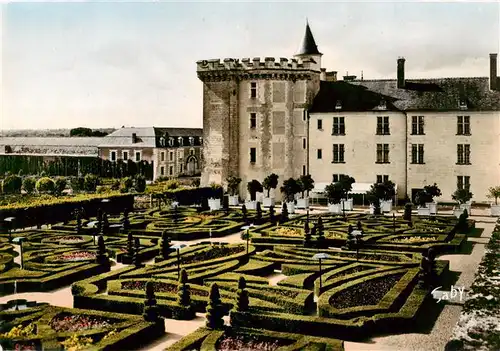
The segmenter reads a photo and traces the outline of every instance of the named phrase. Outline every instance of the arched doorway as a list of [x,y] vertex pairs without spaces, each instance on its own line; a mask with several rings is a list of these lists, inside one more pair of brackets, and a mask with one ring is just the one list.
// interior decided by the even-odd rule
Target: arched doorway
[[186,172],[188,176],[192,176],[197,173],[196,172],[198,168],[198,161],[196,157],[197,156],[191,155],[190,154],[186,160]]

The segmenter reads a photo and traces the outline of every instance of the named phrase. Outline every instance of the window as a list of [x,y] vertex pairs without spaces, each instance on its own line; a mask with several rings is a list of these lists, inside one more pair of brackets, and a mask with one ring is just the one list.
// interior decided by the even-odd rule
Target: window
[[412,135],[424,135],[424,116],[412,116]]
[[318,119],[317,122],[317,128],[318,130],[322,130],[323,128],[322,123],[322,119]]
[[376,183],[384,183],[389,181],[389,176],[387,175],[377,175],[376,178]]
[[344,163],[344,144],[333,144],[333,159],[332,163]]
[[136,151],[135,154],[135,161],[137,162],[141,161],[141,153],[140,151]]
[[379,135],[388,135],[390,134],[389,127],[389,118],[388,116],[380,117],[381,116],[377,117],[377,129],[376,134]]
[[317,149],[317,159],[322,159],[322,149]]
[[468,105],[467,107],[467,101],[465,99],[461,98],[459,100],[459,108],[461,109],[465,109],[463,110],[467,109]]
[[257,84],[258,83],[254,82],[249,83],[251,84],[250,89],[250,97],[253,98],[257,98]]
[[170,151],[169,154],[169,161],[173,161],[174,159],[174,155],[173,151]]
[[163,176],[164,176],[164,168],[162,165],[160,168],[160,175]]
[[343,179],[345,175],[343,174],[333,174],[333,177],[332,182],[336,183]]
[[173,174],[173,166],[169,166],[169,175],[172,176]]
[[123,153],[123,159],[124,161],[128,161],[128,151],[123,151],[122,155]]
[[301,139],[303,140],[303,149],[306,149],[306,138]]
[[195,154],[195,150],[194,149],[190,149],[190,155],[194,155]]
[[338,110],[342,109],[342,104],[341,100],[337,100],[336,103],[335,109]]
[[458,144],[457,147],[457,164],[463,165],[470,164],[470,144]]
[[183,149],[179,149],[178,152],[178,157],[179,161],[182,161],[183,159],[184,154],[184,150]]
[[179,146],[183,146],[183,137],[178,137],[178,142]]
[[470,127],[470,116],[457,116],[457,135],[469,135],[471,134]]
[[252,163],[256,163],[256,148],[250,148],[250,162]]
[[389,144],[377,144],[377,150],[376,159],[376,163],[389,163]]
[[460,189],[468,189],[470,192],[470,176],[458,176],[457,179],[457,188]]
[[422,144],[412,144],[412,164],[423,164],[424,162],[424,145]]
[[164,137],[160,137],[160,146],[165,146],[165,138]]
[[165,161],[165,152],[161,152],[160,155],[160,161],[163,161],[161,162]]
[[194,146],[194,137],[189,137],[189,144],[192,146]]
[[169,138],[169,146],[174,146],[174,138]]
[[257,120],[256,113],[250,113],[250,127],[251,129],[255,129],[257,125]]
[[333,117],[333,122],[332,135],[345,135],[345,124],[344,117]]
[[184,172],[183,171],[183,164],[180,164],[180,173]]
[[306,167],[304,164],[302,167],[302,174],[305,175],[306,175]]
[[110,151],[110,160],[113,162],[115,162],[117,158],[117,152],[115,151]]

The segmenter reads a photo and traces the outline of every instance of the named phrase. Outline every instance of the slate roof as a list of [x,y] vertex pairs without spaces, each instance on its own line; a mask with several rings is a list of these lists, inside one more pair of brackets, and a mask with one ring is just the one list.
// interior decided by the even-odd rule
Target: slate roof
[[[108,135],[102,138],[102,142],[98,147],[117,147],[146,148],[161,147],[160,142],[160,137],[167,137],[171,136],[176,138],[176,144],[178,136],[186,138],[193,136],[194,137],[202,137],[203,133],[203,129],[199,128],[173,128],[151,127],[138,128],[130,127],[123,127]],[[137,142],[133,144],[132,137],[133,132],[137,137]]]
[[10,146],[12,153],[8,154],[57,155],[67,155],[98,156],[98,146],[102,141],[103,138],[99,137],[0,137],[0,154],[5,154],[5,147]]
[[307,55],[320,55],[322,54],[318,51],[317,46],[311,31],[308,23],[307,22],[306,27],[305,34],[300,48],[296,56]]
[[486,111],[500,111],[500,92],[489,90],[489,77],[475,77],[471,78],[444,78],[430,79],[406,80],[405,89],[397,89],[397,80],[363,80],[351,81],[350,84],[364,87],[376,93],[391,97],[394,99],[393,103],[396,108],[403,111],[419,110],[424,111],[444,111],[461,110],[460,105],[460,101],[466,102],[467,110]]

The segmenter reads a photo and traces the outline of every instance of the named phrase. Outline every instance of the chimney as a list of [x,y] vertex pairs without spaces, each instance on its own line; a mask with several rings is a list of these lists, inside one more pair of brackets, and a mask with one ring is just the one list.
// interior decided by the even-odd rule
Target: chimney
[[405,87],[405,70],[404,66],[405,62],[405,58],[401,57],[397,59],[397,88],[400,89],[404,89]]
[[337,81],[337,71],[331,71],[326,73],[326,80],[329,81],[333,81],[333,82]]
[[327,80],[326,75],[326,68],[321,68],[320,79],[320,81],[325,81]]
[[132,142],[133,144],[137,143],[137,135],[136,133],[132,133]]
[[498,90],[498,86],[497,67],[497,53],[490,53],[490,90],[494,90],[492,91]]

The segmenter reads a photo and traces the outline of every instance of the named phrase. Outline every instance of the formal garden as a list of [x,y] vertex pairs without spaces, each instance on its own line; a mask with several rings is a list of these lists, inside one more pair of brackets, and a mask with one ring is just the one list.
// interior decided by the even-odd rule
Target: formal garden
[[[316,213],[292,213],[295,204],[307,208],[307,193],[315,183],[309,176],[286,180],[280,189],[285,200],[280,210],[271,196],[277,186],[277,177],[271,176],[262,183],[252,180],[245,186],[251,198],[242,204],[238,201],[241,179],[233,178],[228,183],[228,197],[222,202],[222,187],[214,184],[206,188],[181,186],[175,181],[154,184],[144,191],[150,194],[151,206],[145,209],[137,208],[136,192],[86,193],[67,198],[53,194],[53,201],[21,206],[2,206],[3,229],[0,239],[0,296],[54,291],[67,288],[67,296],[72,302],[72,308],[51,306],[37,301],[15,298],[0,306],[0,342],[4,350],[101,350],[146,349],[154,340],[169,340],[169,320],[199,323],[199,328],[177,341],[168,343],[168,350],[344,350],[344,341],[359,342],[381,335],[414,332],[417,324],[433,325],[436,315],[428,311],[436,306],[432,294],[433,288],[449,289],[457,278],[450,270],[448,261],[439,259],[439,255],[470,252],[468,237],[475,235],[475,222],[469,219],[466,207],[456,217],[419,213],[418,209],[428,206],[441,193],[436,185],[426,187],[417,199],[417,212],[410,203],[405,206],[403,215],[384,215],[384,203],[395,194],[391,183],[373,184],[371,191],[372,210],[367,213],[346,209]],[[347,200],[347,193],[354,180],[347,178],[326,188],[331,206]],[[466,312],[473,316],[477,309],[498,308],[498,297],[483,296],[480,304],[469,302]],[[493,251],[475,288],[479,292],[492,281],[487,276],[496,262]],[[452,345],[474,344],[473,336],[459,338]],[[265,192],[267,196],[261,203],[256,197],[257,192]],[[467,191],[460,195],[461,201],[472,195]],[[301,205],[295,197],[296,193],[304,200]],[[205,322],[198,322],[200,314]]]

